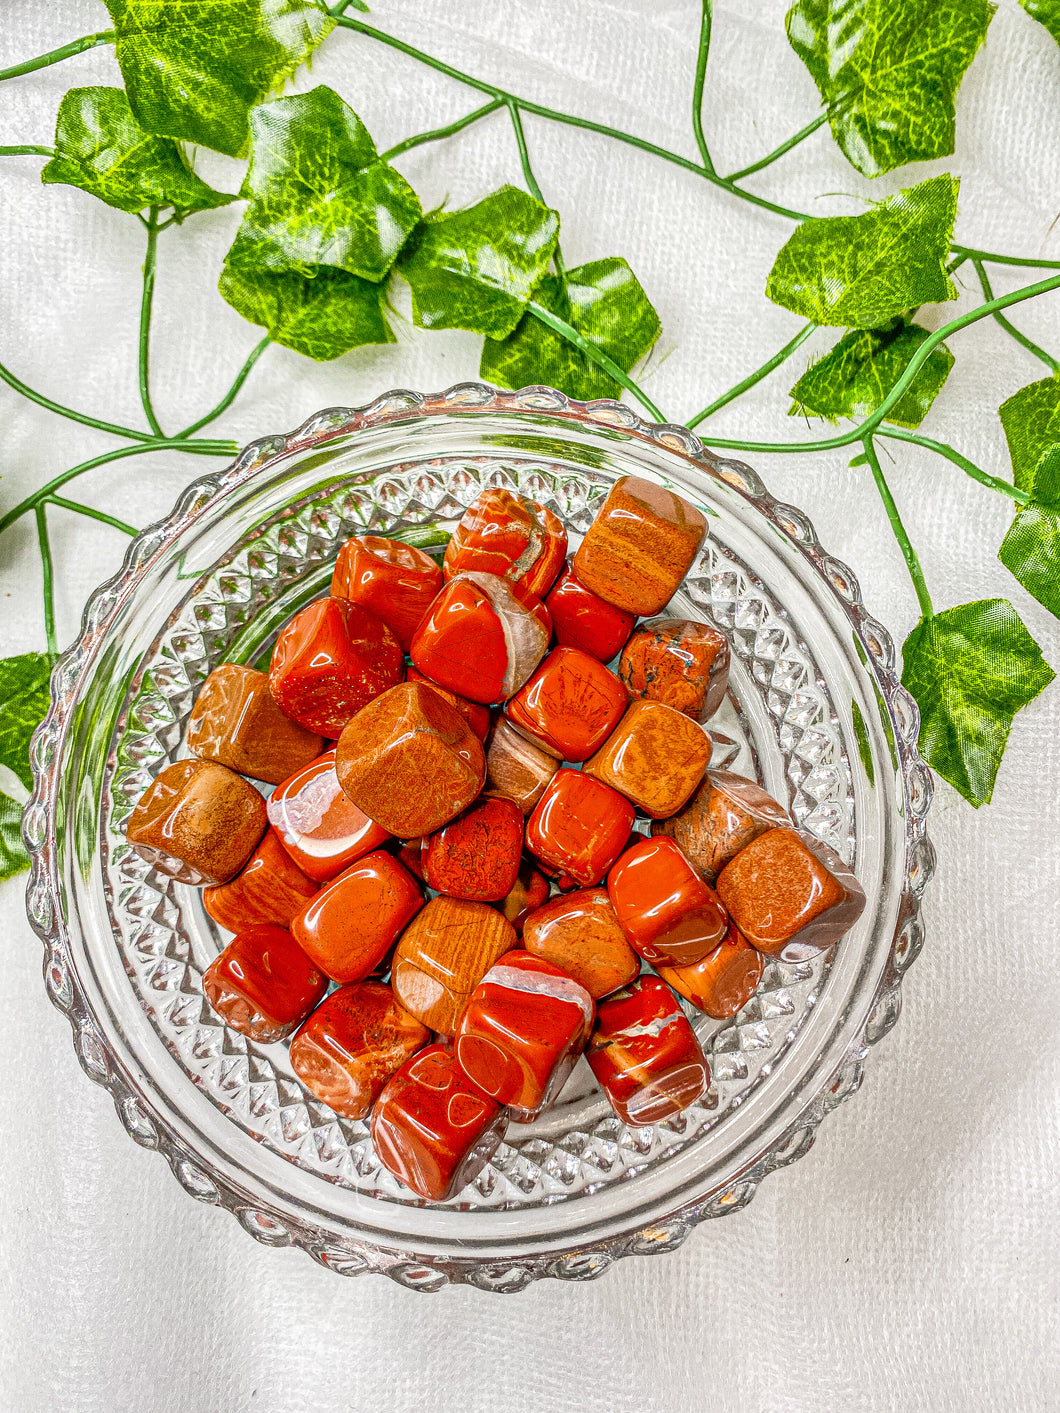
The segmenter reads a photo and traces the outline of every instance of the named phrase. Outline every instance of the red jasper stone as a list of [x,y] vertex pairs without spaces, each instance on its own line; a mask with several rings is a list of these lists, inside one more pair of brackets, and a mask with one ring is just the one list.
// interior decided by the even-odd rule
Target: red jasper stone
[[498,1102],[512,1107],[520,1118],[531,1118],[556,1099],[587,1040],[593,1024],[594,1004],[587,990],[556,966],[526,951],[510,951],[486,973],[472,994],[460,1020],[454,1041],[457,1063],[474,1085]]
[[606,889],[592,888],[558,896],[542,905],[525,920],[522,945],[529,952],[550,962],[578,981],[595,1000],[631,982],[640,973],[640,959],[629,943],[620,925]]
[[505,716],[514,727],[549,753],[564,761],[583,762],[596,751],[615,728],[629,703],[629,695],[624,685],[597,659],[575,648],[559,647],[550,652],[525,685],[505,706]]
[[633,697],[659,701],[697,721],[709,718],[723,704],[728,684],[730,657],[728,641],[722,633],[705,623],[673,618],[657,618],[641,624],[623,649],[617,673]]
[[271,924],[286,927],[292,918],[318,890],[318,884],[301,870],[283,847],[275,831],[269,828],[241,873],[228,884],[206,887],[203,892],[203,903],[208,915],[221,926],[233,932],[239,932],[253,926]]
[[543,657],[551,634],[551,620],[542,602],[517,584],[491,574],[472,572],[451,578],[437,597],[414,636],[410,651],[413,665],[430,680],[467,699],[487,705],[507,699],[524,684]]
[[478,703],[463,698],[434,682],[414,667],[409,667],[407,671],[407,681],[425,683],[452,705],[465,719],[479,740],[485,744],[491,726],[491,714],[489,708]]
[[628,839],[635,817],[632,805],[616,791],[580,771],[561,769],[551,780],[527,824],[525,847],[545,865],[547,871],[568,875],[580,886],[591,886],[599,882],[618,856]]
[[271,659],[269,685],[281,710],[308,730],[329,738],[337,738],[351,718],[369,702],[404,679],[404,655],[394,635],[379,619],[357,604],[331,597],[314,602],[293,617],[279,634]]
[[453,534],[444,557],[444,572],[447,579],[465,572],[483,572],[515,582],[539,598],[549,589],[562,566],[567,548],[567,535],[562,523],[552,511],[532,500],[502,488],[491,487],[484,490],[466,512]]
[[549,899],[550,891],[548,880],[524,859],[520,865],[516,883],[501,903],[500,910],[513,927],[517,935],[521,937],[526,919]]
[[227,1025],[262,1044],[278,1042],[294,1031],[327,992],[327,979],[284,928],[272,925],[251,927],[239,933],[203,973],[202,986],[206,999]]
[[466,1002],[477,983],[502,954],[516,946],[515,931],[500,911],[484,903],[441,895],[431,899],[402,935],[393,957],[391,984],[400,1003],[423,1023],[439,1034],[452,1035]]
[[700,784],[712,751],[711,739],[705,729],[682,713],[659,702],[638,699],[630,705],[618,726],[603,745],[585,764],[584,771],[624,794],[646,813],[656,818],[669,816],[681,808]]
[[331,595],[360,605],[388,627],[404,652],[408,651],[414,632],[443,584],[442,568],[426,552],[395,539],[367,535],[353,537],[344,544],[338,553],[331,583]]
[[665,982],[696,1007],[716,1019],[724,1019],[737,1014],[755,993],[764,971],[764,959],[730,923],[725,939],[711,952],[694,964],[681,967],[657,966],[659,974]]
[[292,921],[291,932],[297,942],[326,975],[339,982],[359,981],[373,970],[424,903],[419,885],[392,855],[379,851],[364,857],[324,887]]
[[579,649],[605,663],[611,661],[623,648],[636,622],[634,615],[612,605],[589,591],[576,576],[569,560],[567,567],[546,598],[545,603],[552,618],[555,638],[560,645]]
[[265,801],[253,786],[229,768],[209,760],[180,760],[165,767],[142,794],[126,825],[126,838],[138,853],[166,875],[194,885],[226,883],[248,862],[267,825]]
[[713,889],[708,885],[672,839],[661,837],[642,840],[623,854],[608,875],[608,891],[619,922],[634,949],[647,961],[685,967],[708,955],[724,938],[729,924],[727,914]]
[[709,769],[702,784],[683,809],[668,819],[653,821],[652,834],[670,834],[710,884],[714,884],[725,865],[753,840],[770,829],[793,825],[789,812],[755,782],[725,770]]
[[285,850],[306,875],[320,882],[329,881],[360,858],[376,849],[389,839],[388,833],[354,804],[342,790],[335,771],[336,750],[331,750],[291,777],[273,791],[268,803],[268,815]]
[[273,698],[266,674],[235,664],[225,664],[211,672],[200,690],[188,722],[187,741],[189,752],[201,758],[216,761],[242,774],[276,785],[317,756],[323,748],[322,737],[303,728],[283,713]]
[[525,816],[531,812],[559,767],[560,762],[513,728],[502,715],[494,724],[488,739],[486,758],[486,786],[493,793],[515,801]]
[[398,1004],[390,987],[378,981],[364,981],[341,987],[330,995],[313,1013],[290,1042],[290,1062],[295,1073],[315,1095],[339,1115],[356,1121],[365,1117],[392,1074],[431,1040],[429,1031]]
[[423,871],[422,856],[425,840],[421,838],[414,838],[403,843],[398,851],[398,858],[406,869],[421,881],[425,881]]
[[474,1180],[491,1159],[502,1140],[507,1123],[508,1112],[476,1090],[457,1066],[454,1054],[443,1044],[434,1044],[420,1051],[391,1078],[376,1102],[370,1123],[374,1149],[381,1163],[397,1179],[425,1200],[444,1201]]
[[459,816],[425,840],[421,858],[425,881],[436,891],[453,897],[490,902],[504,899],[516,883],[522,853],[524,818],[520,809],[511,800],[482,796]]
[[685,1109],[704,1095],[710,1084],[709,1068],[696,1036],[672,992],[659,978],[645,974],[630,986],[601,1002],[587,1052],[588,1063],[620,1121],[633,1126],[657,1124]]

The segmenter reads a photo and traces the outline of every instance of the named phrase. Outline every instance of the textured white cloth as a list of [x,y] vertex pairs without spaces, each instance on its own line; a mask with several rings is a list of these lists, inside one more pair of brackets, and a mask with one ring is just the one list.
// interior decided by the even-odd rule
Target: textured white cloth
[[[376,1277],[342,1282],[295,1252],[263,1250],[229,1217],[185,1197],[162,1162],[127,1140],[106,1097],[76,1067],[66,1021],[47,1004],[18,879],[0,889],[4,945],[0,1069],[6,1082],[0,1148],[0,1407],[22,1413],[199,1409],[228,1413],[596,1408],[618,1413],[1014,1410],[1060,1408],[1057,969],[1060,938],[1060,687],[1019,715],[992,806],[977,813],[941,786],[931,822],[941,867],[927,899],[928,945],[906,981],[904,1015],[876,1055],[861,1094],[826,1121],[811,1154],[767,1182],[747,1211],[703,1227],[675,1255],[626,1260],[593,1285],[540,1284],[509,1300],[466,1289],[419,1297]],[[694,176],[612,142],[528,118],[527,135],[544,193],[561,210],[567,263],[624,254],[659,307],[666,332],[645,384],[667,415],[680,421],[755,367],[799,327],[761,293],[788,224],[714,190]],[[632,129],[691,155],[689,114],[699,8],[694,0],[377,0],[378,25],[525,95]],[[137,222],[68,187],[39,187],[39,158],[2,159],[0,358],[36,388],[102,416],[137,423],[135,349],[143,234]],[[996,250],[1059,256],[1060,48],[1011,1],[1004,0],[960,95],[958,156],[915,171],[916,178],[950,167],[963,175],[959,236]],[[153,372],[163,425],[178,426],[215,401],[259,335],[220,301],[213,282],[238,215],[221,210],[162,237]],[[803,125],[817,110],[815,88],[783,38],[784,0],[719,0],[705,114],[719,169],[743,166]],[[949,465],[900,447],[891,480],[939,605],[1008,594],[1059,667],[1060,629],[995,562],[1010,509]],[[323,405],[361,402],[394,384],[434,389],[477,373],[476,339],[402,330],[397,345],[320,366],[271,348],[221,427],[239,440],[289,428]],[[756,459],[768,485],[809,512],[828,548],[854,565],[872,610],[901,638],[915,619],[915,601],[866,474],[839,455]],[[330,82],[352,102],[382,148],[479,105],[476,95],[371,41],[338,34],[299,83]],[[1004,474],[998,403],[1045,370],[991,324],[954,339],[957,364],[928,428]],[[48,415],[0,387],[0,507],[113,441]],[[419,148],[400,163],[427,204],[466,201],[520,175],[510,128],[498,114],[452,142]],[[754,181],[755,189],[822,213],[848,211],[910,179],[863,182],[822,131]],[[50,142],[55,106],[68,86],[119,81],[112,53],[104,49],[0,86],[0,143]],[[74,491],[138,525],[159,516],[203,463],[164,453],[98,470]],[[120,563],[121,535],[55,511],[60,640],[71,640],[85,595]],[[43,647],[38,565],[31,523],[0,539],[0,654]],[[107,24],[96,0],[5,0],[1,66]],[[714,422],[719,435],[798,436],[784,396],[810,349]],[[1060,352],[1060,299],[1054,295],[1012,315],[1034,337]],[[234,191],[238,165],[206,155],[202,174]],[[997,270],[997,288],[1014,288],[1021,274]]]

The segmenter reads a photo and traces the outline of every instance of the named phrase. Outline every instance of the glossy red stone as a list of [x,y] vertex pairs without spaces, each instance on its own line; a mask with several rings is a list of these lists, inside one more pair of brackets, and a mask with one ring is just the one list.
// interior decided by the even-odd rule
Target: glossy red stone
[[484,490],[466,512],[453,533],[444,557],[444,572],[447,579],[464,572],[483,572],[515,582],[539,598],[549,589],[563,564],[567,546],[567,535],[562,523],[552,511],[532,500],[502,488],[491,487]]
[[658,618],[642,623],[626,644],[622,652],[617,673],[633,697],[659,701],[697,721],[706,720],[721,706],[727,692],[730,658],[728,641],[720,631],[704,623],[674,618]]
[[616,728],[603,745],[585,764],[584,770],[625,795],[646,813],[656,818],[669,816],[681,808],[700,784],[712,751],[711,739],[703,728],[683,714],[659,702],[639,700],[632,702]]
[[489,708],[479,703],[467,700],[430,679],[414,667],[408,667],[406,681],[423,683],[429,686],[461,714],[481,742],[485,743],[491,727],[491,714]]
[[277,1042],[292,1033],[318,1003],[327,990],[327,978],[291,937],[290,932],[280,926],[266,925],[243,929],[203,973],[202,987],[207,1000],[227,1025],[262,1044]]
[[491,1159],[502,1140],[508,1119],[507,1110],[486,1097],[469,1082],[457,1065],[453,1052],[440,1043],[422,1049],[391,1078],[376,1102],[370,1123],[374,1149],[382,1165],[399,1181],[425,1200],[445,1201],[473,1181]]
[[520,937],[523,932],[524,923],[531,914],[541,907],[549,899],[550,889],[548,880],[525,859],[520,864],[516,882],[500,904],[500,910]]
[[618,724],[629,702],[629,694],[619,679],[594,657],[575,648],[559,647],[550,652],[525,685],[505,704],[505,715],[510,724],[546,751],[564,761],[583,762],[599,748]]
[[592,888],[572,892],[547,901],[526,919],[523,931],[523,948],[558,967],[579,982],[595,1000],[631,982],[640,973],[640,960],[622,930],[606,889]]
[[561,769],[551,780],[527,824],[526,847],[550,872],[569,875],[580,886],[592,886],[600,881],[619,855],[629,836],[635,817],[632,805],[616,791],[580,771]]
[[586,1052],[589,1065],[621,1122],[637,1127],[660,1123],[687,1108],[705,1094],[711,1081],[708,1066],[695,1034],[671,990],[658,977],[644,975],[627,988],[599,1003],[595,1027]]
[[279,634],[271,659],[269,682],[273,695],[283,712],[308,730],[336,739],[355,714],[382,693],[404,679],[404,653],[388,627],[365,609],[344,599],[330,597],[314,602],[293,617]]
[[605,663],[610,662],[622,649],[633,629],[636,619],[634,615],[612,605],[589,591],[580,581],[569,560],[567,567],[544,601],[552,618],[555,638],[560,645],[579,649]]
[[686,966],[702,959],[724,939],[729,919],[716,893],[705,881],[671,838],[644,839],[623,854],[608,875],[608,891],[619,922],[634,949],[647,962]]
[[560,766],[559,760],[515,730],[502,715],[494,724],[488,739],[486,755],[486,786],[492,792],[514,801],[525,815],[531,812]]
[[457,1063],[474,1085],[493,1099],[512,1108],[519,1118],[531,1118],[555,1100],[586,1043],[592,1027],[595,1006],[587,990],[556,966],[528,952],[514,950],[493,965],[474,990],[459,1021],[454,1044]]
[[715,884],[722,869],[751,841],[772,828],[791,827],[792,821],[788,811],[755,782],[725,770],[708,769],[702,784],[682,810],[668,819],[652,822],[652,833],[670,835],[710,884]]
[[505,700],[519,690],[544,656],[551,633],[551,620],[542,602],[520,586],[491,574],[472,572],[451,578],[435,600],[414,636],[410,651],[413,665],[430,680],[467,699],[487,705]]
[[443,584],[442,568],[428,554],[399,540],[370,535],[354,536],[344,544],[338,553],[331,583],[331,596],[356,603],[370,612],[390,629],[403,651],[407,652],[415,631]]
[[268,804],[268,815],[285,850],[306,875],[320,882],[329,881],[360,858],[378,848],[390,838],[389,834],[353,803],[341,788],[335,770],[335,750],[330,750],[272,791]]
[[657,970],[664,981],[692,1004],[715,1019],[724,1019],[737,1014],[755,994],[764,970],[764,957],[747,942],[731,922],[725,939],[711,952],[694,964],[681,967],[658,966]]
[[237,664],[225,664],[211,672],[200,690],[188,721],[187,746],[192,755],[224,764],[236,772],[276,785],[317,756],[324,746],[321,736],[305,729],[283,713],[272,696],[267,675]]
[[287,927],[293,917],[318,890],[318,883],[301,870],[282,845],[274,829],[268,829],[241,873],[229,883],[206,887],[203,892],[203,904],[208,914],[221,926],[234,933],[253,926],[271,924]]
[[430,1032],[398,1004],[390,987],[378,981],[363,981],[338,988],[317,1008],[290,1042],[290,1062],[295,1073],[317,1097],[339,1115],[356,1121],[365,1117],[392,1074],[430,1041]]
[[516,883],[522,853],[524,818],[519,808],[509,799],[482,796],[460,815],[426,839],[421,857],[425,881],[434,890],[454,897],[490,902],[502,900]]
[[267,827],[266,803],[252,785],[226,766],[210,761],[187,759],[168,764],[143,792],[126,825],[126,838],[139,854],[167,875],[194,885],[226,883],[244,867]]
[[391,984],[400,1003],[422,1022],[441,1035],[452,1035],[471,992],[490,967],[517,943],[514,929],[498,909],[483,903],[440,895],[430,900],[401,936],[393,957]]
[[365,856],[324,887],[291,922],[292,935],[319,968],[337,982],[359,981],[372,971],[424,903],[419,884],[392,855],[379,851]]

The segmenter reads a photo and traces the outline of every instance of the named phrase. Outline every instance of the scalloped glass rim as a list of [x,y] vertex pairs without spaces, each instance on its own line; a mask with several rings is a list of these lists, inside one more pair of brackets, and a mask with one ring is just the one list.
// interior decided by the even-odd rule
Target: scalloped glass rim
[[[577,403],[546,387],[505,393],[479,383],[463,383],[432,396],[396,389],[360,409],[325,409],[291,434],[252,442],[229,468],[194,480],[165,520],[144,530],[131,545],[122,570],[92,596],[85,610],[81,636],[54,668],[51,709],[33,741],[34,792],[22,821],[32,865],[26,900],[30,921],[45,945],[45,981],[50,997],[71,1021],[77,1055],[88,1076],[110,1090],[123,1125],[140,1145],[163,1152],[187,1192],[233,1211],[249,1233],[268,1245],[295,1244],[338,1273],[382,1272],[411,1289],[434,1290],[456,1281],[506,1293],[544,1276],[581,1280],[600,1276],[619,1256],[673,1250],[702,1220],[745,1206],[763,1176],[809,1149],[822,1116],[859,1086],[866,1052],[899,1017],[901,977],[923,944],[918,902],[935,864],[924,821],[931,798],[931,776],[915,751],[919,714],[896,677],[891,637],[865,611],[854,574],[822,549],[805,514],[770,497],[755,473],[741,463],[718,460],[684,427],[648,424],[617,402]],[[285,468],[325,465],[337,443],[356,452],[398,431],[420,464],[430,453],[430,440],[454,429],[478,442],[478,455],[511,461],[529,449],[544,461],[559,448],[564,465],[601,467],[612,457],[620,468],[668,479],[717,515],[736,517],[757,533],[762,555],[786,555],[796,617],[811,606],[847,648],[863,700],[852,699],[844,737],[851,745],[851,774],[869,779],[881,862],[860,953],[847,949],[842,997],[823,987],[815,1010],[769,1078],[770,1098],[732,1115],[722,1143],[688,1146],[626,1183],[618,1205],[602,1192],[534,1209],[537,1221],[527,1230],[527,1210],[474,1212],[483,1229],[469,1241],[460,1210],[385,1204],[345,1191],[341,1218],[313,1199],[297,1174],[286,1184],[254,1163],[262,1148],[245,1135],[222,1145],[191,1122],[180,1094],[149,1074],[108,1006],[103,952],[70,925],[69,873],[78,823],[86,811],[84,759],[70,760],[66,749],[83,686],[106,652],[108,628],[136,602],[136,588],[193,527],[222,527],[230,545],[242,526],[229,512],[238,490],[279,477]]]

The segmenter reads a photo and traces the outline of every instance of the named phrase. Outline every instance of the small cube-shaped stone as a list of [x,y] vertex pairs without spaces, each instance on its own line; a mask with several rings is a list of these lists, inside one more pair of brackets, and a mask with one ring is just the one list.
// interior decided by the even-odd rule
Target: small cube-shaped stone
[[324,746],[321,735],[308,731],[283,713],[272,696],[267,675],[243,666],[228,663],[214,670],[203,683],[188,721],[187,746],[194,756],[223,764],[240,773],[276,785],[317,756]]
[[294,616],[279,633],[270,663],[269,682],[273,695],[284,713],[307,729],[333,740],[363,707],[404,678],[404,654],[396,638],[383,622],[358,604],[339,598],[330,597],[314,602]]
[[693,1005],[715,1019],[725,1019],[738,1013],[753,996],[760,982],[764,968],[764,957],[730,924],[726,937],[715,949],[693,964],[680,967],[658,965],[657,970],[664,981]]
[[375,1151],[381,1163],[395,1178],[423,1199],[443,1202],[474,1181],[499,1147],[508,1122],[508,1111],[479,1092],[461,1072],[452,1051],[443,1044],[433,1044],[418,1052],[391,1078],[378,1099],[372,1112],[371,1133]]
[[471,571],[485,572],[515,582],[540,599],[550,587],[564,562],[567,546],[567,535],[562,523],[554,513],[535,501],[500,487],[488,487],[470,506],[453,533],[444,556],[445,578]]
[[606,888],[591,888],[560,895],[541,906],[526,919],[523,931],[523,946],[525,950],[559,967],[583,986],[595,1001],[634,980],[640,971],[640,960],[623,932]]
[[283,1039],[293,1032],[325,995],[327,979],[283,927],[263,924],[240,931],[203,973],[202,988],[209,1003],[227,1025],[259,1043],[270,1044]]
[[569,560],[567,567],[545,599],[545,604],[552,618],[556,641],[561,645],[579,649],[605,663],[610,661],[619,653],[633,629],[636,620],[634,615],[616,607],[591,592],[579,581]]
[[297,942],[326,975],[339,982],[359,981],[372,972],[424,902],[419,884],[393,855],[379,851],[365,856],[324,887],[291,922],[291,932]]
[[703,783],[681,811],[667,819],[653,822],[652,833],[670,835],[709,882],[713,885],[724,866],[753,840],[769,829],[791,827],[792,821],[788,811],[755,782],[731,772],[711,769],[707,771]]
[[626,844],[635,819],[633,807],[623,796],[606,784],[582,771],[561,768],[552,779],[527,823],[526,847],[545,867],[546,872],[569,875],[575,884],[585,887],[599,883]]
[[392,1074],[430,1041],[430,1032],[398,1004],[390,987],[378,981],[368,980],[340,987],[316,1009],[290,1042],[290,1062],[294,1071],[304,1084],[337,1114],[353,1120],[364,1119]]
[[302,871],[283,847],[275,831],[268,829],[244,869],[229,883],[204,888],[203,903],[208,914],[221,926],[233,932],[239,932],[249,927],[270,924],[287,927],[293,917],[318,890],[319,885]]
[[528,952],[516,950],[507,954],[485,974],[472,994],[459,1021],[455,1042],[456,1062],[476,1087],[498,1102],[512,1108],[520,1119],[533,1117],[557,1098],[593,1028],[594,1004],[587,990],[561,969]]
[[500,904],[500,911],[512,925],[517,935],[522,937],[524,925],[528,917],[549,899],[550,888],[549,881],[524,858],[520,865],[516,882]]
[[718,878],[718,894],[741,933],[758,950],[787,962],[803,961],[836,943],[853,925],[865,907],[865,893],[857,879],[835,851],[805,832],[776,828],[761,834],[742,849],[724,868]]
[[429,686],[447,701],[464,717],[479,740],[484,743],[488,737],[492,722],[492,715],[489,708],[479,703],[470,701],[437,684],[413,667],[408,667],[406,677],[407,682],[422,682]]
[[582,763],[601,746],[618,724],[629,703],[629,694],[620,680],[595,658],[575,648],[559,647],[550,652],[528,681],[505,705],[505,716],[516,729],[548,753],[562,760]]
[[403,933],[392,959],[391,984],[401,1005],[434,1032],[451,1036],[471,992],[497,959],[516,945],[516,935],[511,924],[498,910],[480,902],[441,896],[431,899]]
[[255,788],[229,768],[207,760],[181,760],[164,768],[144,792],[127,823],[125,836],[138,853],[169,877],[195,885],[225,883],[235,876],[248,860],[267,826],[266,803]]
[[587,1049],[588,1062],[620,1121],[635,1127],[663,1122],[701,1098],[710,1086],[709,1069],[696,1035],[670,989],[656,976],[644,975],[625,989],[599,1003],[595,1027]]
[[335,769],[336,751],[330,750],[282,783],[271,795],[267,805],[269,818],[290,858],[310,877],[320,882],[329,881],[360,858],[380,847],[389,837],[389,833],[357,807],[341,788]]
[[532,811],[559,767],[560,761],[516,731],[503,716],[494,723],[488,740],[486,754],[486,787],[493,793],[512,800],[525,815]]
[[728,641],[721,632],[707,624],[677,618],[657,618],[641,624],[623,648],[617,673],[633,697],[658,701],[698,721],[706,720],[721,706],[727,690],[730,658]]
[[619,922],[634,949],[649,963],[687,966],[703,958],[724,939],[728,926],[728,916],[713,888],[708,885],[671,838],[642,839],[621,856],[608,875],[608,892]]
[[607,784],[624,795],[648,815],[656,818],[670,816],[683,806],[700,783],[710,758],[712,747],[710,737],[702,727],[680,712],[659,702],[640,700],[631,704],[614,732],[584,767],[585,773]]
[[352,537],[339,550],[331,583],[331,595],[360,605],[389,627],[404,653],[408,651],[413,635],[443,584],[442,568],[425,552],[399,540],[370,535]]
[[510,800],[482,795],[466,810],[424,841],[421,860],[425,880],[430,888],[453,897],[492,902],[505,898],[515,884],[522,854],[524,830],[524,818],[520,809]]
[[681,584],[701,546],[706,530],[706,518],[691,504],[667,488],[640,478],[625,476],[616,481],[574,556],[574,569],[581,583],[593,593],[625,611],[639,616],[656,614],[665,606]]
[[336,770],[341,787],[358,808],[394,836],[406,839],[430,834],[461,812],[481,792],[486,766],[482,744],[459,712],[425,683],[406,683],[385,693],[361,711],[343,732],[336,751]]

